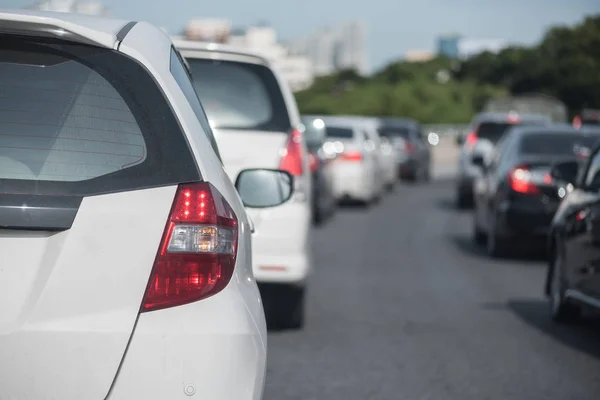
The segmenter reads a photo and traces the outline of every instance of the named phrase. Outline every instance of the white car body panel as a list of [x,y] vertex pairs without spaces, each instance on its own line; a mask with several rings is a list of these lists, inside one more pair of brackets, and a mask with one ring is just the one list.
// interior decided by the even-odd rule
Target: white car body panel
[[[166,34],[149,24],[140,22],[133,27],[118,48],[142,63],[162,88],[184,131],[203,178],[214,186],[228,202],[239,219],[238,250],[234,274],[227,287],[212,297],[187,305],[139,314],[141,303],[176,190],[176,186],[131,191],[84,198],[71,229],[56,233],[0,231],[0,388],[0,398],[16,399],[104,400],[143,398],[147,400],[184,397],[184,390],[192,390],[206,398],[259,400],[262,396],[266,369],[266,326],[260,298],[253,273],[250,224],[238,193],[222,166],[192,109],[169,70],[171,42]],[[89,38],[113,48],[115,20],[62,14],[55,17],[64,26],[82,35],[97,28],[99,33],[89,33]],[[46,13],[15,12],[0,13],[0,24],[3,19],[47,22]]]
[[[248,214],[252,220],[255,228],[253,239],[253,273],[258,282],[304,284],[312,269],[311,264],[308,238],[311,218],[310,203],[312,194],[310,190],[311,186],[308,153],[305,141],[303,141],[304,155],[304,175],[295,178],[302,187],[305,193],[304,198],[297,198],[278,207],[267,209],[247,209]],[[289,132],[268,132],[228,129],[214,129],[216,140],[219,146],[225,169],[232,180],[235,180],[240,170],[248,168],[278,168]],[[174,44],[186,59],[202,58],[230,60],[265,65],[273,71],[284,98],[292,127],[300,125],[300,118],[294,96],[288,86],[271,63],[260,55],[230,46],[179,41]]]

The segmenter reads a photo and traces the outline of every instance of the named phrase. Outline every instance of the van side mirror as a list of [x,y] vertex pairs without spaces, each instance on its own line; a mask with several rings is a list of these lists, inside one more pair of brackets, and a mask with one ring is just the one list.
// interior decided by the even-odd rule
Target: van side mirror
[[265,208],[278,206],[286,202],[292,197],[294,186],[294,177],[286,171],[273,169],[245,169],[240,172],[236,179],[235,186],[241,198],[244,205],[249,208]]
[[551,177],[558,180],[573,184],[576,182],[579,169],[579,162],[575,161],[565,161],[553,165],[550,172]]

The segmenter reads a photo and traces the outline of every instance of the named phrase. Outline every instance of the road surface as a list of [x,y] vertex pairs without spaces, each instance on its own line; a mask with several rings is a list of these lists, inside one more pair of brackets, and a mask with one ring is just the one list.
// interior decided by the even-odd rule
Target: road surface
[[265,400],[365,400],[370,399],[393,400],[537,400],[597,400],[600,395],[600,326],[597,322],[575,327],[556,326],[549,321],[542,291],[544,263],[536,259],[491,261],[470,242],[471,218],[469,212],[458,212],[452,207],[453,187],[448,181],[420,185],[403,185],[372,209],[342,209],[328,224],[313,232],[313,249],[316,271],[311,278],[306,328],[302,331],[270,332],[268,369]]

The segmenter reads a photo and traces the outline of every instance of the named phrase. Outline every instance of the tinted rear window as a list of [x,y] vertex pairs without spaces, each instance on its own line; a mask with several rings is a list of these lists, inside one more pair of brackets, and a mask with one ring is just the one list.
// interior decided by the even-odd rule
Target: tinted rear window
[[341,139],[352,139],[354,135],[353,129],[341,127],[328,126],[327,128],[326,126],[326,133],[327,137]]
[[53,42],[36,42],[31,39],[15,38],[3,39],[0,45],[0,193],[92,194],[172,184],[198,179],[199,175],[180,127],[162,93],[145,69],[129,58],[115,51],[88,46]]
[[273,73],[268,67],[249,63],[188,58],[188,62],[190,66],[194,87],[201,101],[211,125],[213,128],[286,132],[290,129],[291,125],[284,99],[278,83]]
[[479,125],[477,131],[477,136],[488,140],[494,143],[498,142],[504,133],[512,127],[514,126],[514,124],[493,122],[484,122]]
[[521,152],[525,154],[536,155],[554,155],[559,156],[564,155],[566,156],[571,155],[576,156],[579,152],[581,147],[589,149],[595,145],[600,138],[600,134],[583,135],[576,133],[568,133],[552,134],[540,132],[525,135],[521,140],[520,147]]
[[396,137],[400,137],[406,139],[411,138],[411,130],[406,127],[391,127],[388,126],[384,127],[380,127],[378,130],[380,136],[391,138]]

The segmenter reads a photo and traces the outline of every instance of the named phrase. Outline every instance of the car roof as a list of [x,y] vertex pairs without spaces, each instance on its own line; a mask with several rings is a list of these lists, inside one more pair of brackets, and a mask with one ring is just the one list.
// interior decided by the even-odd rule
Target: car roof
[[409,127],[414,129],[418,128],[419,124],[416,120],[410,118],[400,117],[379,117],[378,119],[381,123],[383,125],[391,127]]
[[[484,112],[476,115],[473,119],[474,122],[505,122],[511,113],[507,112]],[[535,122],[533,121],[546,122],[550,122],[550,118],[546,116],[538,114],[525,114],[517,113],[516,116],[522,121]]]
[[225,56],[240,57],[254,59],[254,62],[270,66],[271,64],[268,57],[258,51],[251,50],[241,47],[232,45],[208,42],[194,41],[179,39],[174,39],[173,42],[174,46],[188,57],[195,58],[207,58],[216,59],[215,54],[220,54]]
[[28,34],[33,31],[36,35],[60,38],[77,42],[91,44],[111,48],[118,42],[122,40],[124,36],[135,23],[134,21],[60,12],[25,10],[0,10],[0,33]]

